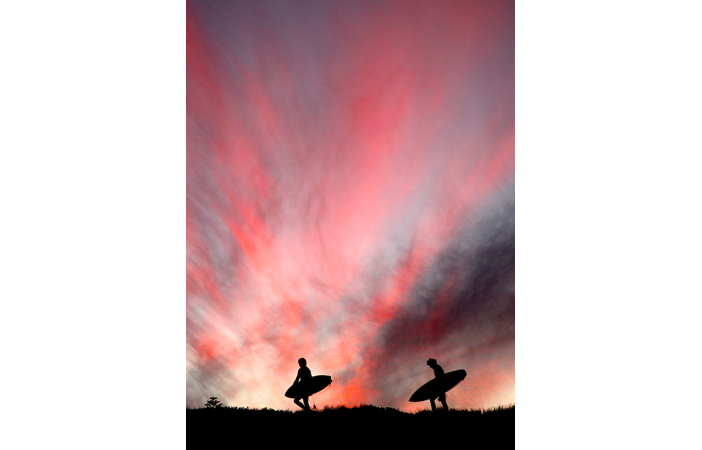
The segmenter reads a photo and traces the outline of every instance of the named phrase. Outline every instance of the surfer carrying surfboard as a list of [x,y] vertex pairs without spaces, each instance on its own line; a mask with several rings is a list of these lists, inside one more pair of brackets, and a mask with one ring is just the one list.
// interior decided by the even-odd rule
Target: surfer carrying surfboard
[[465,370],[461,369],[444,373],[442,367],[437,364],[436,360],[432,358],[426,362],[434,370],[435,378],[427,382],[414,392],[409,399],[410,402],[418,402],[430,400],[432,411],[436,411],[435,400],[437,397],[447,412],[448,408],[445,393],[453,388],[463,380],[464,380],[467,374]]
[[[310,370],[307,366],[306,360],[304,358],[300,358],[298,361],[300,368],[297,373],[293,386],[297,385],[298,383],[302,384],[311,379],[312,375]],[[309,411],[310,409],[308,401],[309,396],[302,396],[294,399],[294,403],[304,410]],[[303,400],[304,404],[300,402],[301,398]]]
[[[433,369],[435,375],[435,379],[441,379],[445,374],[442,368],[435,359],[431,358],[427,361],[427,365]],[[438,397],[438,399],[441,403],[445,411],[449,410],[446,400],[446,395],[443,391]],[[430,398],[430,400],[432,411],[436,411],[435,398]]]
[[[304,358],[299,358],[298,363],[300,366],[295,380],[285,393],[285,397],[294,399],[294,403],[304,410],[309,411],[310,409],[308,401],[309,397],[321,392],[330,386],[332,382],[331,376],[327,375],[320,375],[312,376],[311,372]],[[300,402],[301,398],[304,402],[304,404]],[[316,405],[313,406],[316,410]]]

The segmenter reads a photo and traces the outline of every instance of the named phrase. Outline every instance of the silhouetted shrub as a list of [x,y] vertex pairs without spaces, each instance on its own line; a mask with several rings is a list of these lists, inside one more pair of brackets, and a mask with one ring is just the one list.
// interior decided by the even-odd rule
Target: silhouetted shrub
[[219,408],[223,407],[223,405],[218,399],[217,401],[217,397],[210,397],[210,399],[204,405],[208,408]]

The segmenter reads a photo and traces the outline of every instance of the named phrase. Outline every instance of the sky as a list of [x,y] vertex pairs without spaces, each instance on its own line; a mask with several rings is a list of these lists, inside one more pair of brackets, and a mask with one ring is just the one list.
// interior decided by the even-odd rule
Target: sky
[[413,412],[429,404],[407,402],[413,391],[434,376],[426,361],[434,357],[445,371],[465,369],[468,377],[447,395],[450,408],[482,408],[515,403],[515,91],[514,2],[505,1],[283,1],[232,2],[187,1],[186,322],[186,406],[199,408],[213,395],[228,406],[296,409],[283,394],[296,377],[298,357],[305,357],[313,374],[331,375],[332,387],[310,400],[317,406],[370,404]]

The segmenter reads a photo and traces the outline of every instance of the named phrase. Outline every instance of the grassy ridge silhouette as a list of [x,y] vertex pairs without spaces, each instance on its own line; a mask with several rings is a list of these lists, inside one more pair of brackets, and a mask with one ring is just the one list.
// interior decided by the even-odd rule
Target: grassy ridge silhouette
[[186,409],[187,449],[210,448],[214,446],[243,444],[242,439],[255,438],[254,446],[287,446],[299,444],[358,444],[375,448],[379,445],[409,445],[411,449],[418,445],[457,444],[486,445],[493,449],[514,449],[515,405],[482,410],[424,410],[412,413],[369,405],[353,406],[326,407],[320,410],[299,411],[229,407]]

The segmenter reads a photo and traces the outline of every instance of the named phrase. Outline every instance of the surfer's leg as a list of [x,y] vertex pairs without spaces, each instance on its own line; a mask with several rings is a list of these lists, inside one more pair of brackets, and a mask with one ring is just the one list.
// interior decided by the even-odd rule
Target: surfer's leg
[[297,399],[294,399],[294,403],[300,407],[300,408],[305,409],[306,409],[304,405],[301,403],[299,398],[295,398]]
[[430,399],[430,402],[432,411],[435,411],[436,409],[436,407],[434,399]]
[[441,394],[443,395],[439,396],[439,400],[446,411],[449,409],[446,401],[446,397],[445,394]]
[[308,397],[304,397],[303,399],[304,403],[304,409],[308,411],[310,410],[309,404],[308,401]]

